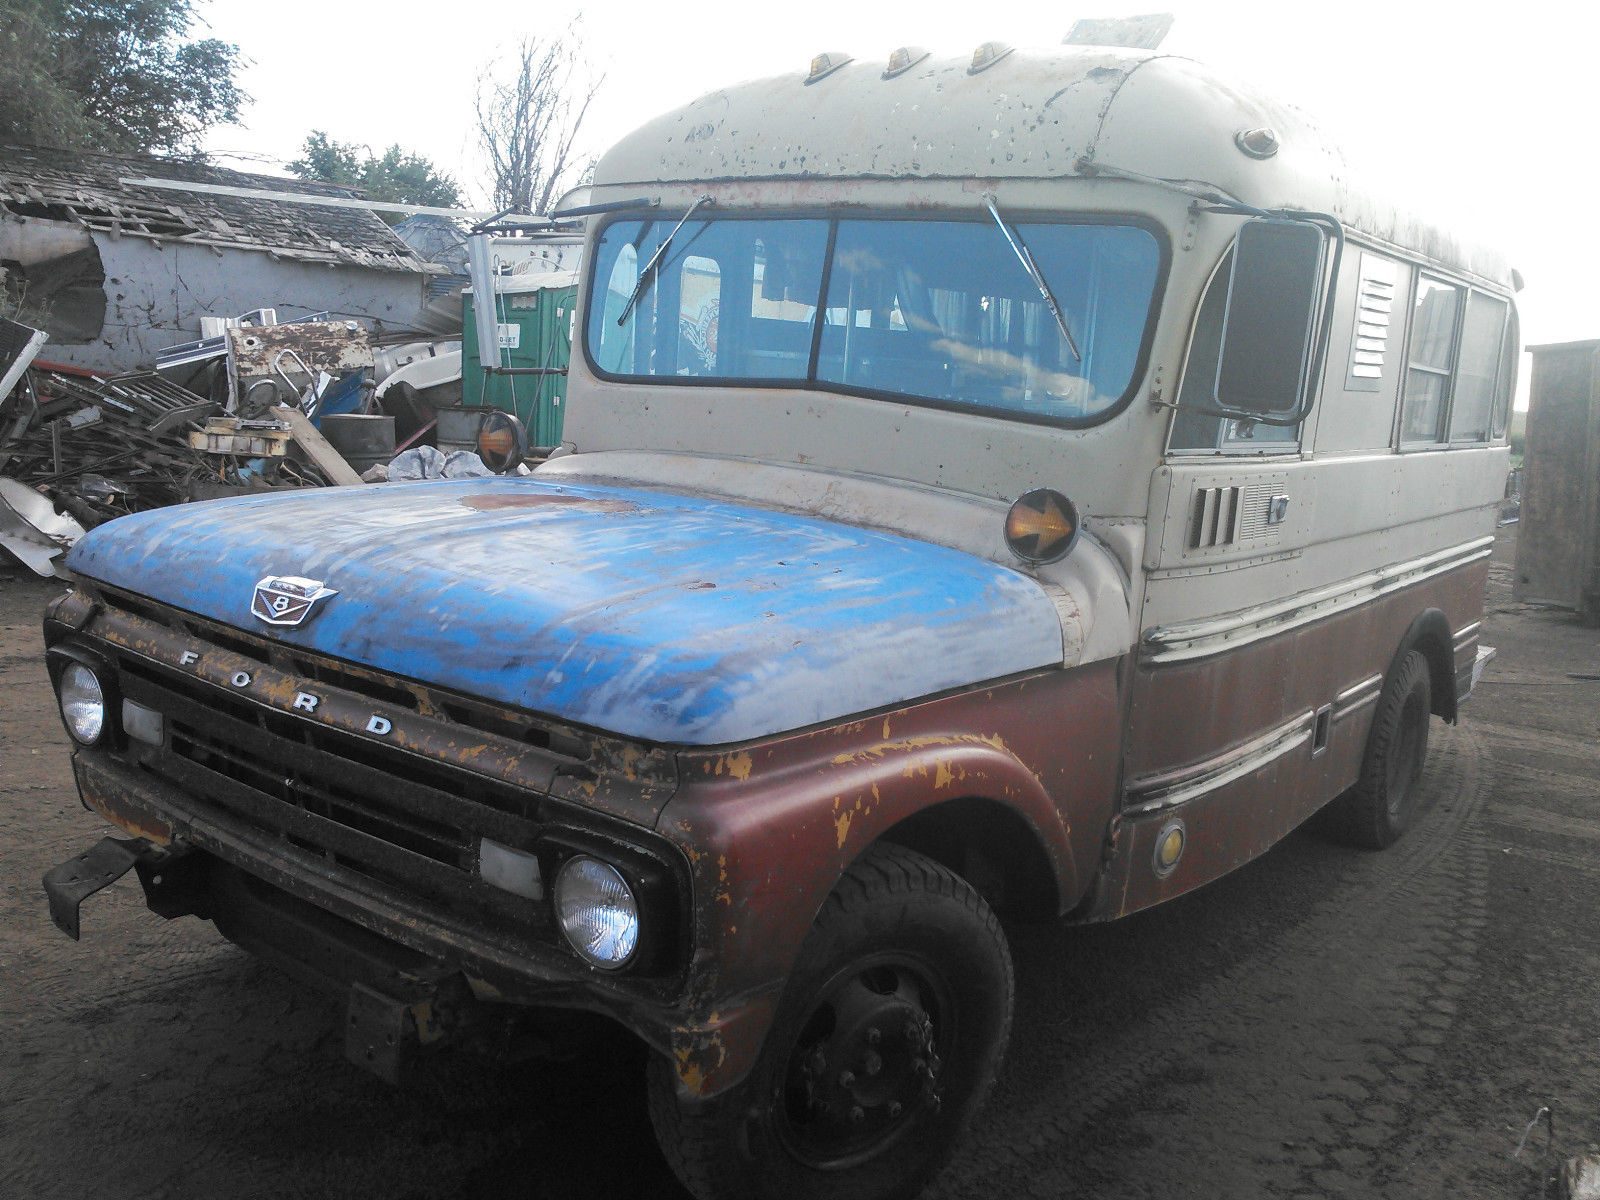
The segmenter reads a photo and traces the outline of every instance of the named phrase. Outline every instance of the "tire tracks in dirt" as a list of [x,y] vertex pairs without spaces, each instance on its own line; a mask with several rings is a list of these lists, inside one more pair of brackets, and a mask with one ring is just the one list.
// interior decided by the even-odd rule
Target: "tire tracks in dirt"
[[[1465,836],[1489,794],[1481,746],[1470,728],[1436,726],[1424,788],[1425,814],[1404,840],[1385,854],[1348,854],[1334,885],[1303,920],[1205,980],[1122,1026],[1097,1031],[1088,1051],[1061,1072],[1064,1095],[1046,1092],[986,1114],[970,1149],[943,1176],[931,1195],[1018,1194],[1122,1196],[1192,1194],[1371,1195],[1378,1152],[1403,1132],[1403,1116],[1437,1056],[1474,974],[1478,938],[1486,923],[1484,853]],[[1014,1041],[1012,1055],[1034,1052]]]

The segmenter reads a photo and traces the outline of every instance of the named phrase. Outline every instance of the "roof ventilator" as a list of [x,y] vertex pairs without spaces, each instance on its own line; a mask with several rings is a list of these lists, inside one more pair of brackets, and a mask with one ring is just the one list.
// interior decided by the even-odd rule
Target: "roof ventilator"
[[1270,126],[1238,130],[1233,138],[1238,149],[1249,157],[1260,160],[1271,158],[1277,153],[1280,147],[1279,136]]

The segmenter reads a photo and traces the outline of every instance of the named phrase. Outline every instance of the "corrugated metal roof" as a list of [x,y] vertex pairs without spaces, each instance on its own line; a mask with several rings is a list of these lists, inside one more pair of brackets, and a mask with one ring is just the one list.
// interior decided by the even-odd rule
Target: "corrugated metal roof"
[[44,147],[0,146],[0,209],[14,215],[66,220],[99,233],[264,252],[286,258],[423,274],[426,262],[373,213],[358,209],[324,207],[277,200],[210,195],[127,185],[124,179],[145,177],[333,197],[358,198],[359,192],[331,185],[236,171],[196,161],[69,151]]

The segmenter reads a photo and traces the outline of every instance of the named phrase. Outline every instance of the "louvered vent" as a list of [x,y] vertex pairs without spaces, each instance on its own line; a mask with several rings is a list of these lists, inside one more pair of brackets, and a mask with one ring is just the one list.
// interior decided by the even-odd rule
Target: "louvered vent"
[[1364,252],[1362,257],[1352,349],[1347,381],[1347,390],[1380,391],[1392,324],[1397,271],[1394,263]]
[[1199,549],[1231,544],[1237,541],[1245,491],[1243,486],[1196,488],[1193,499],[1188,542],[1189,549]]
[[1266,485],[1199,487],[1194,490],[1190,513],[1187,546],[1191,552],[1240,544],[1270,535],[1268,519],[1275,481]]

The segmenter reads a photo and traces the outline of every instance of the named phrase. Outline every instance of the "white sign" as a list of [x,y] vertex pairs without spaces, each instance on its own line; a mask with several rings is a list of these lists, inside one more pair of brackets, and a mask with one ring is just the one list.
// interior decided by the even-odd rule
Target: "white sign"
[[497,324],[499,347],[503,349],[518,349],[520,345],[520,336],[521,326],[517,324],[503,324]]

